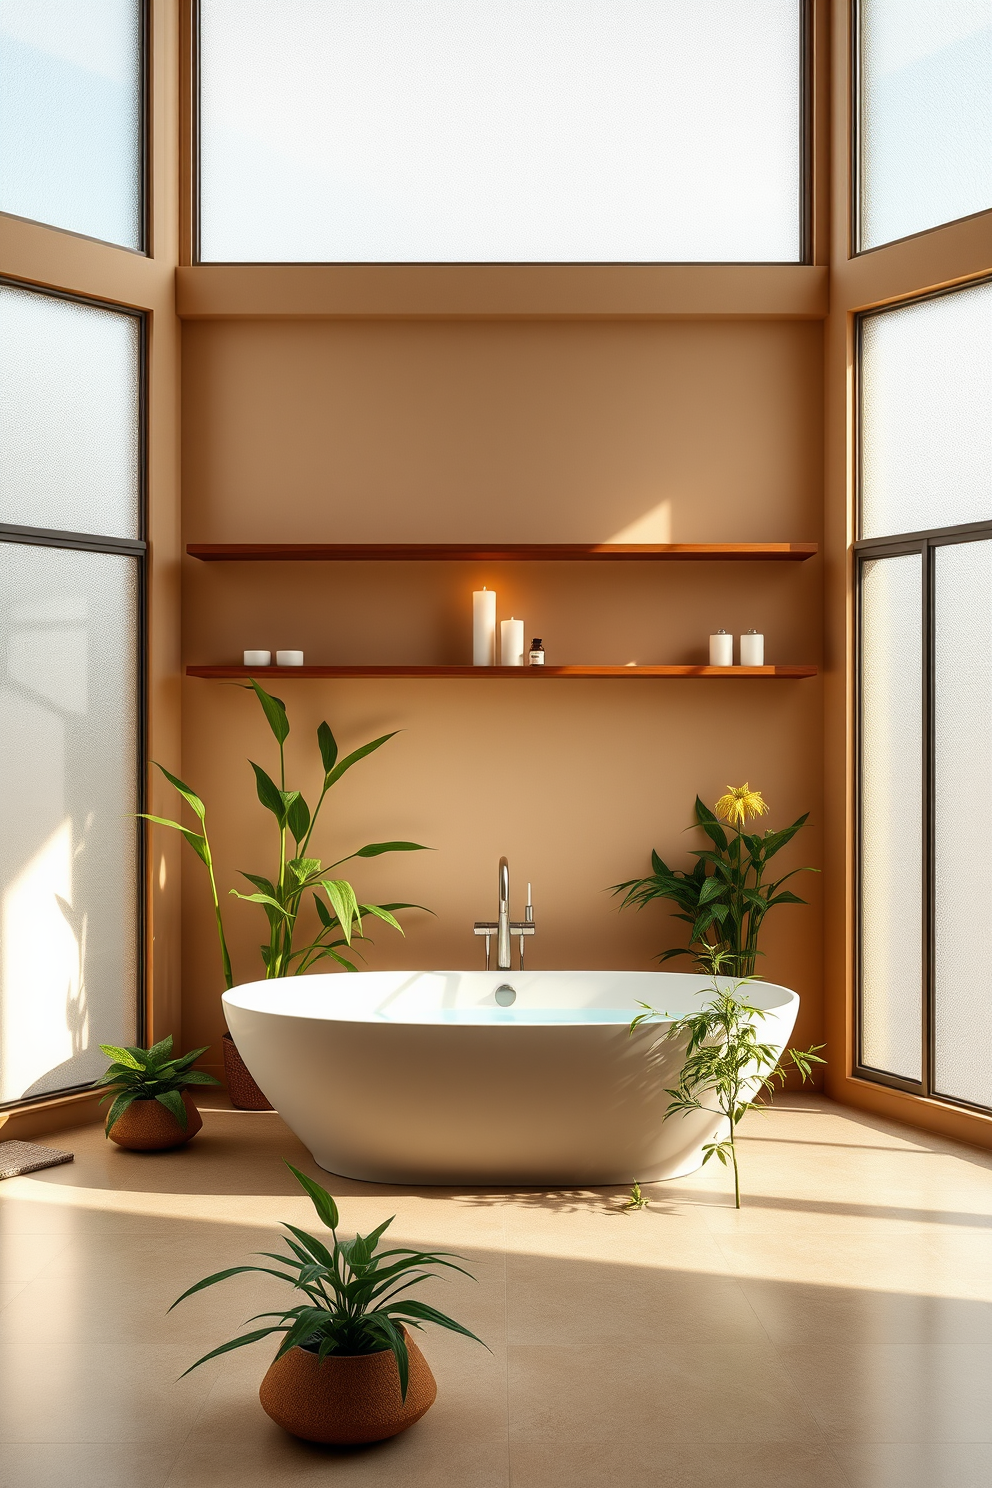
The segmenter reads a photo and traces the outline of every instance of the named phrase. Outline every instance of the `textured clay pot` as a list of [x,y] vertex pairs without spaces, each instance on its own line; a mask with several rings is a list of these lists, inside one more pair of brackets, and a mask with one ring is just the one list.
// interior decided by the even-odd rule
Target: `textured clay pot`
[[118,1146],[137,1151],[165,1150],[179,1146],[190,1140],[202,1128],[202,1119],[199,1111],[185,1090],[182,1097],[187,1113],[187,1128],[183,1130],[173,1114],[156,1099],[140,1099],[133,1102],[115,1122],[108,1135]]
[[226,1080],[229,1096],[234,1107],[243,1110],[271,1111],[273,1108],[249,1072],[230,1033],[225,1033],[222,1037],[222,1046]]
[[436,1382],[421,1352],[404,1328],[409,1356],[409,1377],[406,1401],[402,1401],[396,1360],[390,1351],[354,1356],[330,1356],[319,1362],[316,1354],[296,1346],[269,1367],[258,1392],[263,1409],[279,1426],[297,1437],[324,1444],[353,1445],[374,1442],[394,1436],[419,1420],[433,1404],[437,1393]]

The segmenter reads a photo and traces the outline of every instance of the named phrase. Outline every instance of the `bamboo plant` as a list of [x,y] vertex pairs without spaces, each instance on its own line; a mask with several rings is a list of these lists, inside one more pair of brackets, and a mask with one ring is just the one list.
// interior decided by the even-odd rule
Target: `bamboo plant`
[[691,925],[688,947],[669,948],[658,956],[661,961],[690,954],[703,969],[711,970],[713,953],[719,953],[726,973],[745,980],[755,974],[759,934],[768,911],[783,904],[802,904],[806,902],[783,886],[795,873],[818,870],[799,867],[774,880],[765,878],[769,863],[806,823],[808,812],[783,829],[755,833],[746,830],[748,822],[770,810],[759,792],[746,785],[729,789],[717,802],[715,813],[697,796],[695,803],[696,824],[710,841],[708,847],[692,851],[696,862],[691,872],[671,868],[652,850],[652,874],[613,886],[612,893],[623,894],[621,909],[667,899],[678,907],[673,916]]
[[[360,902],[350,881],[331,876],[343,863],[390,853],[427,850],[420,844],[401,840],[370,843],[326,866],[312,853],[311,840],[328,793],[352,767],[395,737],[395,731],[370,741],[339,760],[337,744],[326,720],[316,730],[323,782],[313,811],[299,789],[287,789],[285,747],[290,728],[285,705],[252,680],[251,685],[279,748],[279,784],[259,765],[251,760],[259,803],[275,818],[278,846],[277,865],[272,877],[241,871],[255,892],[228,891],[235,898],[262,907],[269,934],[260,948],[265,980],[303,974],[327,958],[348,971],[354,971],[355,940],[365,939],[363,916],[371,916],[404,934],[394,912],[420,906],[402,901],[383,905]],[[204,864],[209,883],[226,989],[233,988],[234,978],[206,821],[206,807],[198,794],[159,763],[153,762],[190,807],[199,822],[199,831],[147,812],[144,819],[180,832]],[[301,917],[312,899],[319,929],[301,934]]]
[[[666,1041],[688,1036],[685,1061],[676,1086],[665,1090],[671,1099],[664,1118],[699,1110],[718,1110],[728,1122],[728,1135],[703,1146],[703,1165],[714,1157],[733,1169],[736,1210],[741,1208],[740,1179],[736,1140],[739,1124],[752,1107],[764,1104],[760,1098],[763,1092],[773,1093],[775,1083],[783,1084],[787,1076],[781,1062],[787,1056],[805,1083],[812,1074],[812,1065],[826,1063],[819,1055],[822,1044],[804,1050],[790,1049],[780,1055],[772,1044],[759,1041],[757,1023],[769,1014],[740,995],[741,988],[757,978],[745,978],[728,987],[720,975],[725,957],[718,952],[712,956],[712,996],[700,1010],[672,1021],[661,1038]],[[643,1003],[644,1010],[631,1023],[631,1033],[646,1020],[668,1016]],[[629,1208],[641,1207],[639,1186],[633,1186]]]

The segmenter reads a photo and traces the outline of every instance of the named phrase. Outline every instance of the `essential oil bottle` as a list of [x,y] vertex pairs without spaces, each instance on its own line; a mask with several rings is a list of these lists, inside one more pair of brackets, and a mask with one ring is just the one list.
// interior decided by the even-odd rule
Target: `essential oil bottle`
[[545,654],[542,638],[533,638],[528,655],[528,665],[544,666],[545,662]]

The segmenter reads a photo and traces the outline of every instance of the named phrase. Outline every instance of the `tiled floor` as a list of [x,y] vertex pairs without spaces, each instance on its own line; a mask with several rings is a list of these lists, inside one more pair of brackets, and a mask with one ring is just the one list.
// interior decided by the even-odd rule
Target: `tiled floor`
[[259,1344],[177,1379],[199,1354],[229,1337],[274,1294],[265,1278],[235,1279],[165,1315],[169,1303],[191,1282],[273,1244],[279,1219],[316,1223],[280,1158],[322,1175],[275,1115],[212,1110],[190,1147],[164,1156],[122,1153],[92,1127],[48,1139],[76,1150],[75,1164],[0,1184],[0,1488],[266,1488],[402,1484],[404,1488],[886,1488],[988,1488],[992,1481],[992,1156],[876,1122],[815,1098],[787,1097],[770,1116],[749,1118],[742,1141],[746,1209],[732,1211],[724,1169],[649,1188],[650,1208],[624,1215],[618,1191],[503,1193],[404,1189],[325,1178],[341,1204],[344,1228],[365,1230],[394,1212],[396,1238],[462,1251],[479,1282],[455,1277],[432,1298],[482,1336],[492,1350],[435,1330],[422,1341],[439,1383],[438,1403],[410,1433],[372,1448],[347,1453],[311,1447],[285,1436],[260,1410],[256,1390],[273,1347]]

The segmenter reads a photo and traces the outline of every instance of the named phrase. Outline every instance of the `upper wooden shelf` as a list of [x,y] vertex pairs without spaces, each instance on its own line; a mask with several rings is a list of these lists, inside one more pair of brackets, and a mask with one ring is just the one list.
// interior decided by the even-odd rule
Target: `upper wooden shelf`
[[215,544],[191,543],[186,546],[188,555],[206,562],[259,561],[715,561],[758,561],[801,562],[818,553],[817,543],[633,544],[360,544],[322,543]]
[[187,676],[217,680],[272,676],[292,680],[323,678],[351,679],[360,678],[441,678],[486,680],[619,679],[797,680],[816,676],[818,669],[815,665],[785,665],[754,667],[713,667],[706,665],[556,665],[509,667],[499,666],[415,665],[309,665],[294,667],[267,666],[259,668],[225,665],[187,665]]

